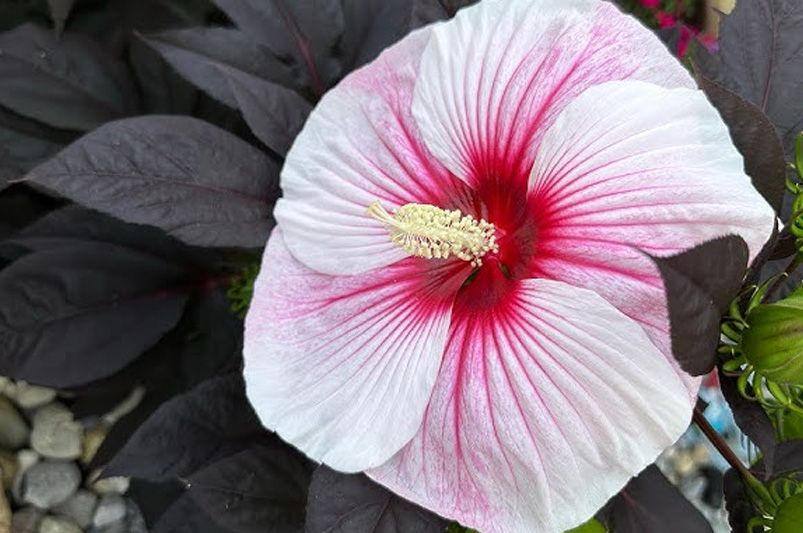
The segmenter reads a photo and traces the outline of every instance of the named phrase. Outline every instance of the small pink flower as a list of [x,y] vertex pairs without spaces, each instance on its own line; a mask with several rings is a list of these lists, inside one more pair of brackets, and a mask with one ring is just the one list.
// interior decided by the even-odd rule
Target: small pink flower
[[405,498],[483,532],[561,532],[587,519],[687,428],[698,381],[680,371],[671,356],[664,288],[658,271],[646,254],[671,255],[720,235],[741,234],[754,255],[771,233],[775,215],[752,186],[724,124],[689,76],[652,33],[608,3],[591,0],[485,0],[447,22],[416,31],[326,94],[289,152],[282,175],[284,195],[275,209],[278,225],[268,244],[246,326],[245,371],[248,395],[264,424],[310,457],[345,473],[362,471]]
[[661,5],[661,0],[640,0],[641,5],[647,8],[652,9],[656,9],[660,7]]
[[658,11],[655,15],[658,22],[660,28],[669,28],[674,27],[677,23],[676,17],[669,13],[662,11]]
[[708,33],[702,33],[697,36],[698,41],[711,53],[716,53],[718,50],[718,41],[716,36]]

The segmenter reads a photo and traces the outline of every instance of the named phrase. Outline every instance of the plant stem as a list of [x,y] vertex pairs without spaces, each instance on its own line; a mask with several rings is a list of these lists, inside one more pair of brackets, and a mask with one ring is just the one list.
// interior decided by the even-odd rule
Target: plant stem
[[696,407],[693,413],[693,421],[700,429],[706,437],[728,463],[743,476],[748,475],[752,476],[742,462],[724,440],[709,423],[702,412]]
[[765,505],[760,506],[763,509],[771,508],[774,504],[772,499],[766,487],[749,471],[724,440],[708,422],[701,410],[695,407],[693,414],[693,421],[700,429],[709,441],[729,464],[733,468],[739,473],[749,491],[760,501]]

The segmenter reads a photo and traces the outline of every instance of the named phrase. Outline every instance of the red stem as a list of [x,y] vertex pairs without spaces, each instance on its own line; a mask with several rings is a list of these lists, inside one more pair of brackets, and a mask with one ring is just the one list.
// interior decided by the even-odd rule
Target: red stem
[[693,421],[700,429],[705,436],[728,463],[744,477],[748,476],[753,477],[741,461],[734,452],[710,424],[705,417],[701,410],[695,408],[693,412]]

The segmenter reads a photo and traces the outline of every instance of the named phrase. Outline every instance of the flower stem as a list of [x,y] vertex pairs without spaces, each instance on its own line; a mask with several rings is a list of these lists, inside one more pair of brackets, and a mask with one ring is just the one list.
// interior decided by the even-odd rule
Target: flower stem
[[773,501],[766,487],[749,471],[724,440],[709,423],[700,409],[695,408],[693,412],[693,421],[721,455],[739,474],[749,491],[760,504],[763,509],[773,505]]
[[724,440],[709,423],[700,409],[695,407],[693,414],[693,421],[700,429],[705,436],[728,463],[743,476],[748,475],[752,476],[747,469]]

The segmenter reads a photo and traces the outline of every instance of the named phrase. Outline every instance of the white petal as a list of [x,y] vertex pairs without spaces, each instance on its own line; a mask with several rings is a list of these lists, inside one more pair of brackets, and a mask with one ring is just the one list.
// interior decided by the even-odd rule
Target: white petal
[[672,87],[695,87],[690,76],[653,33],[609,3],[596,0],[485,0],[459,12],[453,21],[436,27],[421,61],[421,74],[415,88],[413,114],[430,149],[455,174],[472,184],[490,178],[525,181],[533,162],[532,149],[559,112],[575,97],[587,88],[610,80],[637,79]]
[[591,88],[569,104],[544,137],[538,149],[531,175],[531,193],[538,208],[539,226],[534,276],[554,279],[595,290],[624,313],[643,324],[653,340],[674,363],[669,344],[668,316],[661,278],[653,262],[643,252],[658,256],[672,255],[728,233],[739,235],[748,243],[751,258],[757,254],[773,230],[775,215],[743,171],[743,160],[731,141],[726,126],[699,90],[668,89],[641,82],[612,82]]
[[582,523],[678,437],[688,425],[692,407],[683,383],[640,327],[594,293],[550,280],[527,280],[506,310],[455,316],[444,361],[424,422],[417,436],[388,463],[368,472],[371,477],[408,499],[484,533],[531,532],[557,533]]
[[441,166],[424,147],[410,111],[413,87],[421,54],[432,30],[428,28],[412,34],[382,54],[376,61],[352,74],[324,97],[315,109],[289,152],[281,178],[284,196],[277,204],[275,216],[283,230],[287,245],[298,260],[316,271],[331,274],[356,274],[390,264],[408,255],[392,244],[385,226],[367,214],[368,205],[378,199],[388,211],[409,202],[441,204],[452,188],[464,186]]
[[330,276],[312,271],[292,257],[277,229],[270,239],[246,323],[244,355],[247,395],[265,426],[315,460],[342,471],[357,472],[384,462],[413,436],[421,422],[442,358],[456,286],[449,289],[438,278],[424,274],[412,258],[389,267],[357,276]]

